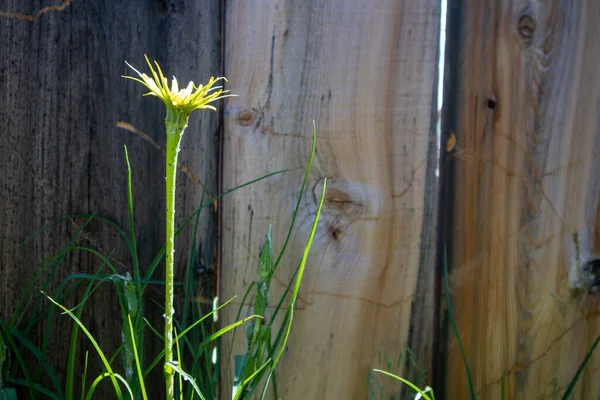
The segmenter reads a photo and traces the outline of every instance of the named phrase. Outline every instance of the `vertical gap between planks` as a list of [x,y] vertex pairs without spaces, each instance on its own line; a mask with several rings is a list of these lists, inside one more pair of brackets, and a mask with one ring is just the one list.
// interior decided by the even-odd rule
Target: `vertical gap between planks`
[[441,308],[444,253],[445,249],[444,231],[445,209],[445,184],[444,179],[446,174],[444,158],[445,154],[443,145],[446,141],[449,133],[445,126],[444,113],[445,109],[444,102],[446,94],[445,88],[446,84],[445,80],[447,76],[446,72],[447,44],[448,0],[440,0],[440,12],[438,54],[438,69],[435,105],[433,112],[435,124],[436,154],[435,177],[437,178],[435,190],[437,211],[436,219],[434,267],[433,281],[434,285],[433,303],[433,333],[431,357],[431,384],[435,392],[441,393],[440,389],[444,384],[443,375],[444,370],[440,367],[441,353],[441,344],[444,337],[442,327],[442,312]]
[[[452,260],[452,249],[448,244],[452,243],[452,234],[454,201],[451,191],[454,185],[455,177],[454,148],[450,152],[446,145],[452,134],[461,136],[455,132],[458,90],[458,67],[461,38],[460,36],[461,12],[464,0],[441,0],[446,1],[445,30],[445,49],[443,79],[441,83],[443,87],[442,106],[439,111],[440,115],[440,157],[439,220],[436,265],[435,294],[437,323],[435,327],[433,357],[432,363],[434,379],[432,382],[438,397],[445,399],[447,345],[450,333],[446,310],[442,309],[443,299],[444,266],[445,260]],[[448,265],[448,271],[452,266]]]
[[[220,289],[222,250],[222,199],[217,199],[216,218],[217,222],[216,235],[215,263],[214,288],[213,294],[217,299],[217,307],[220,299]],[[218,126],[219,133],[218,137],[217,172],[217,196],[223,192],[223,157],[224,135],[224,101],[228,100],[223,100],[219,109]],[[220,5],[220,76],[225,76],[225,17],[226,7],[225,0],[221,0]],[[218,369],[217,399],[223,391],[221,386],[223,382],[221,375],[221,366],[219,362],[215,367]],[[221,351],[220,341],[216,342],[217,359],[228,363],[228,360],[224,360]]]

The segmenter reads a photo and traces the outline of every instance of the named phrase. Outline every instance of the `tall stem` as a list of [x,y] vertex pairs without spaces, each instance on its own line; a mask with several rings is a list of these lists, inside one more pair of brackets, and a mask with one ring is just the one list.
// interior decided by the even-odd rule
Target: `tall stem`
[[175,393],[174,380],[174,369],[167,364],[173,362],[173,346],[174,342],[173,337],[174,328],[173,324],[174,310],[174,255],[175,233],[175,202],[177,159],[182,135],[184,130],[187,125],[187,117],[184,117],[179,114],[168,109],[165,121],[167,138],[166,151],[166,257],[165,280],[165,366],[166,396],[166,400],[174,400]]

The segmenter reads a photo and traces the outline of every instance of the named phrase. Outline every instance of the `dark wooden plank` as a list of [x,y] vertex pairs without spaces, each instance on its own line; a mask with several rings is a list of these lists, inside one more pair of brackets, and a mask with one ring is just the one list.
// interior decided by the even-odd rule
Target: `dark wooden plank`
[[[0,183],[2,190],[2,206],[0,212],[0,269],[2,276],[0,316],[9,317],[21,289],[37,262],[66,243],[75,227],[67,222],[23,248],[18,246],[20,241],[47,223],[73,212],[95,212],[127,226],[126,173],[123,145],[128,145],[133,171],[136,226],[143,270],[164,242],[164,155],[143,138],[117,126],[121,122],[141,131],[161,146],[164,142],[163,120],[165,108],[155,98],[142,98],[143,87],[119,77],[132,72],[124,65],[124,59],[144,71],[143,53],[159,61],[167,74],[174,74],[182,80],[200,82],[220,73],[220,1],[64,1],[61,6],[46,8],[38,1],[4,1],[0,3],[0,28],[5,38],[0,45],[0,154]],[[182,143],[181,163],[204,183],[208,192],[213,195],[217,192],[218,113],[203,112],[193,115]],[[115,318],[115,290],[106,284],[87,306],[86,323],[108,349],[113,348],[120,339],[120,324]],[[95,245],[106,251],[117,249],[115,259],[121,274],[131,269],[131,261],[117,235],[106,227],[94,223],[89,230]],[[216,224],[215,209],[203,214],[196,253],[200,263],[212,267],[216,253]],[[197,183],[181,174],[179,178],[177,219],[181,220],[199,205],[203,190]],[[64,365],[70,322],[61,317],[51,338],[53,351],[48,357],[52,365]],[[100,264],[86,255],[76,254],[69,257],[53,286],[71,272],[94,273]],[[180,237],[177,264],[178,278],[184,277],[192,230],[188,229]],[[149,316],[159,326],[161,312],[148,303]],[[149,294],[161,300],[159,287],[150,290]],[[156,353],[158,344],[149,342],[148,353]],[[208,297],[212,288],[206,287],[203,292]],[[159,394],[163,387],[155,380]],[[212,285],[212,275],[205,280]]]

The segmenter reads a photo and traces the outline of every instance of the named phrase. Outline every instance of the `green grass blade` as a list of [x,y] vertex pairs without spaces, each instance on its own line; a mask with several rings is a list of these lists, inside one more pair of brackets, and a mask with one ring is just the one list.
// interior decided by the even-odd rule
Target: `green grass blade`
[[172,362],[169,362],[165,364],[169,366],[172,368],[178,373],[188,382],[191,384],[195,391],[201,399],[202,400],[206,400],[205,396],[202,393],[196,383],[193,377],[187,373],[182,369],[180,365],[177,364]]
[[561,399],[566,400],[570,398],[579,379],[591,357],[593,352],[600,342],[600,337],[599,335],[593,344],[587,354],[575,375],[571,381],[565,393]]
[[[259,178],[255,179],[233,188],[226,191],[210,199],[210,203],[202,204],[201,206],[185,219],[183,223],[176,229],[175,233],[176,237],[180,232],[203,208],[207,207],[217,200],[237,190],[273,176],[286,172],[288,171],[286,170],[279,171],[267,174]],[[145,280],[150,280],[156,269],[160,263],[165,254],[165,246],[163,246],[153,260],[150,265],[147,271],[145,276]]]
[[162,333],[152,326],[150,322],[145,318],[144,317],[144,322],[145,320],[146,324],[157,337],[163,342],[164,342],[164,336]]
[[[182,338],[192,329],[199,324],[208,317],[219,310],[227,305],[236,298],[234,296],[226,302],[221,305],[210,312],[206,314],[183,331],[178,335],[176,336],[175,340],[179,341]],[[214,334],[210,336],[205,340],[198,345],[201,346],[217,338],[228,331],[257,316],[250,316],[242,321],[238,321],[237,323],[230,325],[226,327]],[[147,369],[144,372],[144,377],[158,364],[164,355],[164,348],[157,356]]]
[[128,314],[129,328],[130,332],[133,343],[133,348],[135,360],[136,368],[137,372],[142,396],[144,400],[148,400],[144,382],[144,377],[142,373],[141,366],[141,361],[137,350],[137,346],[135,340],[135,334],[133,330],[132,322],[130,317]]
[[[74,398],[74,392],[75,362],[79,327],[75,324],[72,329],[69,348],[69,352],[67,362],[65,390],[65,398],[70,399]],[[83,297],[85,299],[89,298],[94,289],[94,280],[90,280]],[[80,319],[84,307],[80,307],[75,314]],[[97,275],[103,269],[104,265],[103,263],[98,270]],[[84,370],[84,381],[82,385],[85,385],[85,375],[87,371]],[[86,351],[86,363],[85,367],[87,368],[87,359],[88,355]],[[109,258],[113,255],[113,251],[106,257]],[[84,395],[82,390],[82,400]]]
[[[191,298],[193,295],[193,273],[195,262],[195,257],[197,238],[198,231],[199,225],[200,211],[196,216],[194,222],[194,228],[190,246],[188,261],[187,272],[187,281],[185,287],[185,295],[184,302],[183,311],[181,319],[181,326],[184,330],[187,326],[187,321],[189,310],[189,306]],[[203,189],[202,196],[200,202],[200,208],[204,202],[204,197],[205,193]]]
[[[183,369],[183,361],[181,355],[179,343],[179,339],[175,341],[176,346],[177,360],[178,365],[182,367]],[[183,394],[183,375],[179,373],[179,393],[180,391],[179,399],[181,399]],[[177,335],[177,330],[175,329],[174,329],[176,337]]]
[[447,252],[445,249],[444,254],[444,270],[445,292],[445,297],[448,309],[448,315],[451,327],[456,338],[458,343],[462,358],[464,363],[467,376],[470,395],[471,400],[477,400],[475,393],[472,381],[472,377],[461,339],[455,321],[451,304],[449,285],[448,269],[447,260]]
[[[327,183],[327,179],[324,179],[320,202],[311,230],[307,244],[305,247],[298,274],[288,309],[289,318],[285,335],[280,350],[272,364],[261,396],[261,400],[265,397],[271,375],[272,375],[284,351],[291,329],[293,321],[294,305],[299,292],[300,287],[309,253],[310,251],[324,202]],[[314,141],[313,143],[313,153],[314,151]]]
[[[262,319],[262,316],[256,315],[251,315],[241,320],[231,324],[210,335],[210,336],[201,343],[201,345],[214,341],[214,340],[231,330],[247,322],[256,318],[258,318]],[[181,334],[178,338],[178,340],[181,336]]]
[[116,350],[111,356],[109,359],[108,357],[108,361],[110,365],[113,365],[114,361],[121,353],[124,347],[124,345],[125,344],[121,343]]
[[84,368],[82,381],[81,388],[81,400],[84,400],[85,394],[85,388],[87,380],[88,359],[88,351],[86,351],[85,355]]
[[26,244],[47,230],[61,223],[78,219],[86,218],[89,220],[86,224],[90,221],[97,220],[101,222],[105,223],[114,228],[120,235],[124,240],[128,242],[128,237],[125,231],[115,222],[107,218],[99,216],[95,214],[85,213],[80,213],[78,214],[71,214],[57,220],[45,226],[24,240],[20,245],[22,246]]
[[281,250],[275,262],[273,269],[273,271],[276,271],[286,250],[290,240],[292,232],[299,210],[302,198],[307,185],[309,175],[311,170],[315,152],[316,150],[316,124],[313,120],[313,137],[311,150],[308,163],[297,201],[294,210],[291,223],[285,240]]
[[8,382],[14,385],[17,385],[27,387],[30,393],[32,400],[37,398],[33,393],[33,389],[34,390],[53,400],[63,400],[64,398],[50,391],[46,388],[36,383],[30,383],[25,379],[21,379],[17,378],[9,377]]
[[[94,380],[86,397],[86,400],[92,400],[92,395],[95,391],[98,385],[104,378],[108,377],[112,380],[118,380],[122,382],[128,391],[131,399],[133,400],[134,398],[133,394],[127,382],[121,375],[109,372],[105,372],[101,374]],[[117,396],[119,400],[124,399],[122,393],[118,393]]]
[[409,381],[403,378],[383,370],[377,369],[373,369],[373,371],[381,373],[391,377],[405,384],[410,387],[416,392],[421,395],[423,399],[428,400],[433,400],[427,394],[412,383]]
[[36,399],[33,390],[33,386],[34,384],[32,380],[28,369],[25,363],[20,350],[14,341],[11,334],[2,319],[0,319],[0,327],[2,330],[4,336],[17,360],[18,363],[25,378],[26,385],[28,389],[32,399]]
[[[34,344],[21,334],[22,333],[15,328],[12,328],[11,331],[12,336],[16,338],[38,361],[38,364],[41,370],[45,372],[54,386],[57,391],[59,396],[63,398],[63,394],[58,380],[53,370],[50,366],[45,360],[41,351]],[[38,382],[41,380],[36,377],[38,379],[33,379],[33,382]]]
[[[243,309],[245,303],[247,298],[251,292],[252,288],[256,286],[256,282],[253,281],[248,287],[243,297],[239,307],[238,310],[235,320],[239,320],[241,316]],[[231,341],[229,351],[227,369],[229,369],[231,365],[231,358],[234,345],[234,341],[238,330],[234,330]]]
[[258,375],[271,363],[271,359],[267,359],[267,361],[257,370],[246,379],[244,380],[237,390],[234,397],[234,400],[238,400],[243,393],[244,391],[244,387],[249,383]]
[[40,382],[44,371],[50,378],[59,395],[63,396],[62,389],[55,375],[53,370],[49,367],[45,361],[45,357],[46,353],[49,343],[50,336],[52,332],[52,323],[54,319],[54,309],[52,308],[49,312],[45,321],[42,337],[42,341],[39,350],[38,363],[34,377],[34,382]]
[[[19,326],[22,318],[27,315],[29,319],[27,326],[21,331],[27,336],[32,325],[31,321],[32,315],[26,311],[29,309],[38,310],[43,297],[35,290],[33,290],[34,285],[40,280],[43,273],[46,273],[46,277],[42,285],[42,290],[47,290],[49,284],[53,279],[58,267],[64,258],[63,253],[57,257],[53,255],[46,257],[38,264],[34,270],[33,275],[28,281],[22,293],[12,314],[10,326]],[[89,217],[77,230],[69,242],[68,246],[71,246],[77,242],[80,234],[91,221]],[[33,305],[30,309],[31,302]]]
[[[72,312],[49,296],[45,293],[43,293],[51,302],[60,308],[73,319],[73,320],[85,334],[88,338],[92,344],[101,359],[106,370],[110,375],[115,391],[115,392],[119,398],[122,398],[122,393],[120,388],[115,378],[117,375],[113,373],[112,369],[110,365],[103,352],[94,338],[91,334],[83,324]],[[125,386],[130,390],[128,385]]]
[[[127,190],[128,206],[128,210],[130,229],[130,240],[131,246],[130,251],[132,258],[133,267],[134,273],[134,278],[136,281],[136,283],[139,287],[141,278],[140,274],[135,233],[133,202],[132,185],[132,172],[130,162],[128,155],[127,147],[124,145],[124,149],[127,167]],[[141,301],[141,296],[139,300]]]
[[[184,330],[177,336],[177,340],[179,340],[185,336],[188,332],[207,318],[217,312],[222,308],[226,306],[230,303],[235,299],[235,296],[234,296],[226,302],[221,305],[210,312],[206,314],[192,324]],[[245,320],[247,320],[251,319],[251,317],[249,317]]]
[[[302,198],[306,188],[316,149],[316,125],[313,120],[313,139],[308,164],[304,176],[296,204],[293,211],[292,218],[284,243],[272,268],[271,276],[275,273],[281,261],[289,243],[298,214]],[[278,304],[274,311],[269,324],[271,326],[277,316],[279,311],[282,306],[294,280],[301,266],[299,265]],[[284,321],[278,333],[276,343],[269,352],[268,357],[272,359],[275,355],[274,352],[282,337],[286,323],[289,320],[287,312]],[[271,369],[268,375],[267,381],[264,388],[267,388],[270,378],[273,374],[275,370]],[[263,373],[257,375],[256,382],[261,382]],[[254,384],[249,396],[251,396],[258,384]],[[267,393],[263,390],[262,398]],[[231,362],[231,354],[228,361]]]
[[[138,332],[142,331],[143,327],[143,323],[142,319],[143,313],[143,287],[141,281],[142,280],[140,270],[136,240],[134,218],[132,186],[132,171],[128,154],[127,147],[124,146],[125,155],[127,167],[127,176],[128,210],[130,229],[130,241],[131,245],[129,249],[132,259],[135,287],[135,316],[134,314],[135,331]],[[140,354],[140,358],[143,358],[143,335],[140,335],[137,341],[138,349],[135,350]],[[130,298],[126,304],[133,304],[133,302]]]

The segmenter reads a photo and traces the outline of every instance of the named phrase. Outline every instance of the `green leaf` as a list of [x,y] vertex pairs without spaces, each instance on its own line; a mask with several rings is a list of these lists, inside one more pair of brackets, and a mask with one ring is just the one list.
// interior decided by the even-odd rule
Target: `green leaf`
[[258,274],[262,281],[263,282],[269,282],[275,272],[274,267],[273,256],[271,226],[269,226],[264,245],[260,253],[258,265]]

